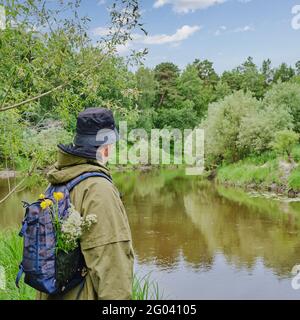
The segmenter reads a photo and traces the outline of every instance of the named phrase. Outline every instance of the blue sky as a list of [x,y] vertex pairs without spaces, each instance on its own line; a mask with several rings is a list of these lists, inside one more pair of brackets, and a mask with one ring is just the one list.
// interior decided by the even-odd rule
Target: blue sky
[[[150,50],[145,62],[147,66],[152,67],[161,62],[168,61],[174,62],[181,68],[197,58],[210,60],[214,62],[215,67],[218,72],[234,68],[245,60],[248,56],[252,56],[257,64],[261,63],[263,59],[270,58],[275,66],[282,62],[293,64],[300,59],[300,29],[292,28],[292,19],[300,22],[300,15],[298,19],[296,14],[291,12],[294,6],[299,5],[299,14],[300,12],[300,0],[146,0],[141,0],[142,19],[150,36],[146,37],[136,35],[136,40],[120,50],[121,54],[126,54],[127,49],[132,48],[138,49],[146,47]],[[86,13],[92,17],[91,31],[95,37],[104,32],[108,19],[106,7],[109,2],[108,0],[83,0],[82,13]]]

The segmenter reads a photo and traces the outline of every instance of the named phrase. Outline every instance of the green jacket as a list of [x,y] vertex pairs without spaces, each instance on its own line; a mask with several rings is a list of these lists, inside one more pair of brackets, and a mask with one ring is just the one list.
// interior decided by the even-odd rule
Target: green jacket
[[[83,234],[81,241],[81,247],[86,263],[88,270],[85,284],[79,298],[81,300],[95,300],[99,299],[104,300],[120,300],[131,299],[132,295],[133,267],[134,255],[130,228],[125,210],[116,187],[104,178],[98,177],[91,177],[78,184],[70,193],[71,201],[77,210],[84,217],[89,214],[93,214],[97,215],[97,223],[93,225],[89,231]],[[51,184],[58,184],[66,182],[85,172],[102,172],[110,176],[108,169],[104,166],[100,165],[95,161],[67,154],[59,150],[58,155],[58,160],[54,168],[48,174],[48,179]],[[51,297],[38,292],[37,299],[60,299],[75,300],[80,289],[81,288],[77,287],[62,296]]]

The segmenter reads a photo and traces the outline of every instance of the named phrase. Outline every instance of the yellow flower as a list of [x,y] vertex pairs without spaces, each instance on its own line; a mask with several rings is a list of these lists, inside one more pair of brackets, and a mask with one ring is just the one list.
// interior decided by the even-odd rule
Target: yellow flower
[[63,199],[64,198],[64,194],[61,192],[55,192],[54,191],[53,196],[56,201],[59,201]]
[[43,203],[42,201],[40,205],[43,210],[45,210],[48,206],[46,202],[47,201],[43,201]]
[[45,194],[40,194],[39,197],[39,199],[45,199]]
[[44,210],[53,205],[53,202],[49,199],[45,199],[47,200],[42,201],[40,205],[43,210]]
[[53,204],[52,200],[48,199],[46,199],[45,202],[47,203],[48,207],[53,205]]

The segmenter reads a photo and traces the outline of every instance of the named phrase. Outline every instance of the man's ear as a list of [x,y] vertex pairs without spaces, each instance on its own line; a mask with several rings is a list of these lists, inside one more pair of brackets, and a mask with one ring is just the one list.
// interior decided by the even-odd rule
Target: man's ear
[[104,148],[104,156],[107,157],[109,156],[109,147],[107,144]]

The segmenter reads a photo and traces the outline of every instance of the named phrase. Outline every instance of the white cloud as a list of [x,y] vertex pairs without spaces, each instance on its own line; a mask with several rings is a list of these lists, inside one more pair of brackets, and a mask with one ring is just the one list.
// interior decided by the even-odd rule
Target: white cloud
[[159,8],[167,4],[171,4],[173,7],[174,11],[181,13],[186,13],[200,9],[205,9],[209,7],[214,5],[223,3],[227,1],[228,0],[156,0],[154,4],[154,8]]
[[98,28],[94,28],[92,31],[92,34],[95,36],[99,36],[103,37],[109,35],[109,28],[103,27],[96,27]]
[[[194,26],[185,25],[178,29],[177,29],[175,33],[170,35],[165,34],[149,35],[145,36],[140,34],[133,34],[131,42],[150,45],[172,44],[176,43],[177,44],[187,39],[195,33],[201,29],[201,27],[196,25]],[[91,30],[91,31],[94,36],[98,36],[103,37],[109,35],[110,30],[105,27],[98,27]]]
[[215,36],[219,36],[225,33],[237,33],[246,32],[255,31],[255,29],[254,27],[250,25],[245,25],[247,26],[238,27],[234,29],[229,29],[225,26],[221,26],[216,30],[214,34]]
[[240,32],[247,32],[256,30],[254,28],[254,27],[247,25],[243,27],[239,27],[233,30],[233,32],[239,33]]
[[194,26],[184,25],[184,26],[178,29],[175,33],[171,35],[161,34],[149,36],[146,36],[139,40],[137,39],[139,42],[150,45],[156,45],[172,43],[178,43],[188,38],[196,32],[200,30],[202,28],[199,26]]
[[225,26],[220,26],[217,30],[216,29],[215,36],[219,36],[220,35],[227,30],[227,27]]
[[[187,39],[195,33],[201,29],[201,27],[196,25],[194,26],[185,25],[178,29],[177,29],[175,33],[170,35],[165,34],[149,35],[147,36],[135,33],[136,34],[132,34],[132,40],[127,41],[125,44],[116,46],[116,51],[121,55],[127,54],[130,50],[135,49],[139,49],[143,45],[158,45],[169,44],[173,47],[178,47],[181,43],[183,41]],[[98,27],[91,30],[91,33],[95,36],[104,37],[109,34],[109,29],[105,27]]]

